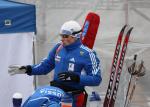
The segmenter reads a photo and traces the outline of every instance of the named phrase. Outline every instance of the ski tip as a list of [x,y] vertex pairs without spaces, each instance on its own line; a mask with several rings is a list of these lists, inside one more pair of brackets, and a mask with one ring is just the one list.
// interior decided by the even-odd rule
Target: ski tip
[[126,23],[123,28],[126,28],[128,25]]
[[121,31],[121,32],[125,32],[124,31],[127,26],[128,25],[124,25]]
[[133,28],[132,26],[129,30],[130,33],[133,29]]
[[133,27],[132,27],[128,30],[127,35],[131,35],[130,34],[133,29]]

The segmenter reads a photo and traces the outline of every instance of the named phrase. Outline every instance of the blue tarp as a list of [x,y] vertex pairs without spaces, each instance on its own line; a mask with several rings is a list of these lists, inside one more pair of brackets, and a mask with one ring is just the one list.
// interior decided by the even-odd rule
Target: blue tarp
[[0,0],[0,33],[10,33],[27,32],[35,32],[36,30],[36,16],[35,7],[36,6],[27,4],[15,2],[10,1]]

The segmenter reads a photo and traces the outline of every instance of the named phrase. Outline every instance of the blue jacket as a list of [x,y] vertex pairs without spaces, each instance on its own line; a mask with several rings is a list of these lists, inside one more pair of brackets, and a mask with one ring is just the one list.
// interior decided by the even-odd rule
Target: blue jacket
[[59,43],[50,51],[48,57],[41,62],[40,64],[32,66],[32,70],[31,75],[41,75],[46,74],[53,70],[54,68],[54,80],[60,82],[57,77],[58,73],[63,72],[71,71],[76,72],[79,76],[80,74],[80,83],[76,84],[72,84],[72,83],[66,85],[79,89],[84,88],[84,86],[98,86],[100,83],[102,79],[101,76],[100,62],[96,55],[96,53],[92,50],[82,44],[80,40],[75,41],[77,42],[71,44],[68,46],[64,46],[64,47]]
[[64,91],[58,88],[50,86],[43,86],[45,87],[41,87],[35,90],[35,91],[25,102],[22,107],[61,107],[60,103],[62,98],[64,97],[65,93]]

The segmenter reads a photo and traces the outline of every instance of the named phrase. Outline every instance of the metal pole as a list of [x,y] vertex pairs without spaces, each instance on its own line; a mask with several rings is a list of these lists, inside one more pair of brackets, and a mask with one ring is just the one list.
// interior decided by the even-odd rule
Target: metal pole
[[[33,64],[36,64],[37,61],[36,56],[36,36],[37,32],[35,32],[35,34],[33,38]],[[37,76],[34,76],[33,82],[34,88],[35,89],[36,89],[38,84],[37,81],[38,83],[37,78],[38,80]],[[34,2],[35,7],[37,4],[36,0]],[[36,14],[36,13],[35,12],[35,14]]]
[[[33,40],[33,64],[36,64],[36,53],[35,55],[36,51],[36,47],[35,45],[36,39],[36,37],[34,35]],[[37,80],[37,76],[35,74],[33,81],[34,89],[38,88],[37,87],[38,82],[37,84],[38,81]]]

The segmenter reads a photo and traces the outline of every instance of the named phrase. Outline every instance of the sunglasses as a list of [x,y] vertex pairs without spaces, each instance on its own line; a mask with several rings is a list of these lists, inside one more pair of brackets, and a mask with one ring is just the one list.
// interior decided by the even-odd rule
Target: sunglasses
[[68,35],[59,35],[63,38],[68,38],[70,36]]

